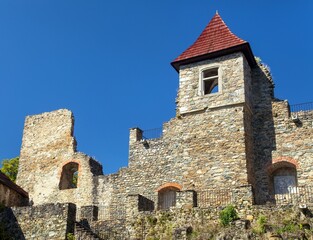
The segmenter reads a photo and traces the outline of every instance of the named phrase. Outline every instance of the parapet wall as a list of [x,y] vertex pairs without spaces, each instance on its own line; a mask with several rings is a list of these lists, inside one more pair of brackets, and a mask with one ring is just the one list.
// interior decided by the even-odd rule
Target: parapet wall
[[30,239],[47,240],[45,239],[58,240],[65,240],[68,233],[74,233],[74,225],[76,210],[75,204],[66,203],[68,204],[49,204],[31,207],[20,207],[6,208],[0,212],[0,223],[4,228],[6,232],[10,232],[10,238],[20,240]]

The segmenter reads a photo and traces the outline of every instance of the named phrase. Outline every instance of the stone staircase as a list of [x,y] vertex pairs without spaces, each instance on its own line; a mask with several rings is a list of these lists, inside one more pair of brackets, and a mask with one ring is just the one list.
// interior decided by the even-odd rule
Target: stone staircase
[[77,222],[75,222],[75,239],[80,240],[102,240],[102,238],[101,238],[96,234],[88,227],[81,223]]

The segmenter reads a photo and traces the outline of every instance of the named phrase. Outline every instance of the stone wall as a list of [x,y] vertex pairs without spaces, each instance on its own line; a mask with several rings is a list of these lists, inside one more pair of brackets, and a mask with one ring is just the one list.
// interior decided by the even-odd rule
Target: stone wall
[[[246,151],[244,125],[244,106],[233,106],[219,109],[208,110],[200,114],[191,114],[173,119],[164,125],[162,138],[147,140],[145,145],[141,140],[130,142],[129,159],[129,166],[120,170],[117,174],[112,174],[108,176],[99,176],[95,178],[97,199],[94,203],[99,204],[99,211],[106,212],[107,216],[119,216],[126,208],[125,203],[127,196],[131,194],[139,194],[155,202],[157,207],[158,189],[166,184],[171,183],[177,184],[181,186],[183,191],[188,190],[200,191],[209,189],[213,190],[235,188],[239,186],[248,184],[248,180],[246,164]],[[131,129],[131,135],[137,135],[133,131],[141,131],[138,129]]]
[[[254,173],[255,169],[253,114],[254,101],[252,92],[253,84],[252,72],[244,56],[240,52],[226,56],[180,67],[180,86],[177,99],[178,115],[163,125],[163,133],[160,139],[150,139],[142,141],[143,132],[138,128],[130,129],[129,166],[123,169],[116,174],[96,178],[97,191],[97,199],[94,203],[99,204],[99,209],[109,216],[119,216],[112,213],[126,208],[125,203],[128,195],[139,194],[155,203],[155,207],[158,208],[158,189],[167,184],[171,183],[180,185],[182,191],[191,190],[198,192],[208,190],[214,193],[221,189],[225,189],[225,192],[249,184],[255,185]],[[203,96],[199,95],[199,73],[201,69],[218,65],[221,70],[222,84],[220,92]],[[251,193],[249,201],[253,203],[253,197]]]
[[[312,141],[313,137],[313,111],[311,111],[311,117],[307,118],[298,115],[299,120],[295,122],[291,117],[289,110],[289,106],[287,101],[279,101],[277,102],[273,102],[273,115],[275,130],[275,148],[272,154],[272,165],[284,161],[295,165],[297,169],[298,185],[302,186],[305,185],[312,185],[313,175],[312,163],[313,155],[313,145]],[[268,171],[271,166],[267,166]]]
[[271,206],[254,206],[247,209],[241,209],[236,207],[239,219],[232,222],[229,226],[223,227],[220,222],[219,216],[223,207],[217,208],[210,208],[202,209],[198,208],[186,209],[174,209],[166,212],[162,211],[152,212],[141,212],[127,223],[130,236],[128,239],[173,239],[177,240],[196,239],[289,239],[298,239],[301,235],[301,239],[311,239],[313,223],[311,212],[313,207],[308,207],[305,211],[296,207],[288,206]]
[[[76,142],[73,135],[74,120],[71,112],[67,110],[60,110],[27,117],[25,123],[17,182],[28,192],[35,205],[56,202],[72,202],[76,204],[82,217],[92,210],[97,209],[97,222],[123,222],[132,218],[134,208],[129,205],[129,201],[142,207],[137,210],[160,210],[160,192],[166,190],[176,191],[176,207],[206,207],[211,205],[220,206],[232,203],[243,209],[255,203],[262,204],[273,200],[273,174],[278,167],[288,163],[297,170],[297,185],[308,185],[312,181],[313,171],[311,167],[312,153],[312,117],[299,116],[297,121],[290,117],[288,102],[275,99],[273,92],[274,85],[267,68],[261,65],[251,68],[242,53],[235,53],[225,56],[181,66],[177,102],[177,116],[164,124],[162,137],[154,139],[143,139],[144,132],[138,128],[130,128],[129,149],[129,167],[121,168],[116,174],[102,175],[102,167],[98,162],[86,155],[76,151]],[[199,91],[201,70],[218,66],[219,76],[219,92],[201,96]],[[77,186],[71,187],[60,182],[69,178],[73,172],[69,172],[63,177],[68,165],[79,173]],[[214,198],[214,203],[202,196],[202,192]]]
[[183,186],[183,190],[192,190],[205,189],[219,187],[228,187],[247,184],[246,154],[244,116],[244,105],[235,105],[209,109],[199,113],[189,114],[175,118],[164,124],[162,138],[147,140],[147,147],[141,141],[130,142],[129,161],[129,170],[132,173],[131,180],[135,184],[129,184],[128,188],[131,192],[143,194],[150,194],[154,192],[162,185],[168,182],[175,182]]
[[[17,184],[29,192],[29,196],[35,205],[56,202],[72,202],[80,206],[93,204],[94,187],[93,182],[93,176],[102,174],[102,165],[83,153],[76,152],[76,142],[73,135],[74,120],[73,115],[69,110],[62,109],[55,111],[27,117],[25,122],[20,159],[18,176],[17,177]],[[78,165],[78,181],[77,185],[66,189],[61,189],[60,184],[62,174],[64,174],[63,167],[70,163]]]
[[253,74],[253,87],[254,103],[253,112],[254,150],[255,154],[254,161],[255,185],[255,195],[257,203],[262,204],[268,201],[273,201],[274,197],[274,193],[273,172],[279,168],[286,166],[295,168],[297,172],[297,186],[310,186],[312,181],[311,177],[313,172],[310,166],[310,162],[313,157],[313,147],[311,139],[313,138],[312,117],[313,115],[309,112],[305,114],[300,113],[298,121],[293,120],[290,111],[288,101],[282,101],[274,98],[273,91],[273,83],[269,72],[267,68],[261,65],[259,68],[254,69]]
[[274,86],[269,75],[267,73],[265,67],[260,66],[253,69],[252,74],[253,81],[252,82],[252,90],[254,106],[253,107],[253,116],[252,120],[254,153],[254,162],[255,186],[254,184],[256,203],[263,204],[270,198],[269,191],[269,186],[268,175],[266,171],[266,166],[271,163],[272,157],[272,152],[275,146],[275,135],[272,108],[272,101],[274,101],[273,90]]
[[14,183],[7,177],[4,174],[0,172],[0,204],[8,207],[15,206],[24,206],[28,205],[28,193]]
[[311,110],[311,117],[305,118],[307,117],[299,115],[297,119],[292,119],[289,109],[289,105],[287,101],[277,101],[272,104],[275,135],[275,147],[272,152],[272,160],[270,165],[264,166],[268,173],[271,185],[269,188],[271,193],[273,190],[273,179],[272,174],[281,167],[290,166],[296,169],[296,181],[297,186],[313,186],[312,182],[313,178],[312,160],[313,158],[313,145],[312,141],[313,137],[313,115]]
[[48,239],[59,240],[65,240],[68,233],[74,233],[74,225],[76,210],[75,204],[46,204],[37,206],[21,207],[6,208],[0,212],[0,223],[5,227],[5,231],[10,232],[10,237],[11,237],[17,240],[33,239],[44,240]]
[[253,135],[253,111],[254,101],[252,93],[252,71],[248,63],[244,57],[243,65],[244,71],[244,84],[245,98],[244,119],[243,118],[244,124],[245,137],[246,159],[246,165],[248,176],[248,181],[250,185],[251,183],[253,187],[255,186],[254,167],[254,160],[255,158],[254,154]]

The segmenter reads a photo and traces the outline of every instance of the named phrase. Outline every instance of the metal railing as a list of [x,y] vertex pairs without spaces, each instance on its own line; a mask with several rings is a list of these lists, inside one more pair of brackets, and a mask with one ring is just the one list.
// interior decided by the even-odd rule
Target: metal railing
[[111,207],[113,206],[108,207],[103,205],[99,205],[98,208],[98,220],[108,220],[125,219],[126,217],[126,211],[125,206],[121,205],[122,206],[117,206]]
[[[88,222],[76,222],[75,227],[76,227],[75,234],[75,238],[79,240],[91,239],[108,240],[124,240],[129,239],[129,232],[124,228],[126,227],[117,226],[114,230],[112,227],[106,226],[90,226]],[[112,222],[110,223],[114,225],[119,224],[116,222]]]
[[129,232],[125,229],[114,229],[110,227],[102,228],[104,227],[98,227],[93,229],[93,230],[99,237],[99,239],[104,240],[124,240],[129,239]]
[[275,194],[275,197],[274,195],[276,205],[286,205],[290,204],[294,205],[299,204],[304,204],[313,203],[313,187],[311,186],[299,186],[297,187],[293,187],[289,189],[288,193],[282,194]]
[[161,128],[155,128],[153,129],[143,130],[142,137],[144,139],[154,139],[161,138],[162,136],[163,129]]
[[201,191],[197,192],[197,196],[198,206],[201,208],[206,208],[214,206],[225,206],[229,204],[231,204],[231,190],[229,189],[222,189],[218,190],[209,190]]
[[[108,220],[125,219],[126,217],[126,211],[125,206],[122,205],[118,206],[108,206],[100,204],[99,206],[98,204],[98,216],[97,220],[101,221]],[[80,207],[77,207],[76,214],[76,220],[79,221],[83,218]]]
[[290,111],[296,113],[301,112],[305,112],[312,111],[313,109],[313,102],[308,102],[306,103],[302,103],[298,104],[290,105]]

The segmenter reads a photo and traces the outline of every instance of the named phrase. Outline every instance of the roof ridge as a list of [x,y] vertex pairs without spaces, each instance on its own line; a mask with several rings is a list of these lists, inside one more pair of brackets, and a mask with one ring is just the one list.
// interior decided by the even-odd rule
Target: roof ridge
[[175,66],[179,62],[205,55],[219,52],[224,50],[233,48],[241,45],[248,44],[248,42],[240,38],[233,33],[226,24],[217,12],[210,21],[201,33],[194,43],[190,46],[171,63],[177,69]]

